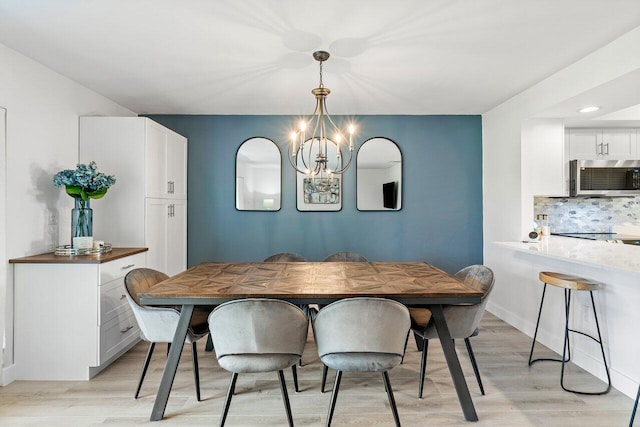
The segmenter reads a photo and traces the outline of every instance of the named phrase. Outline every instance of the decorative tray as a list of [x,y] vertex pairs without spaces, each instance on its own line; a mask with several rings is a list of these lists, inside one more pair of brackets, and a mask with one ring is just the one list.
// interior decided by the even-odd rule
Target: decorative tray
[[93,255],[97,255],[110,252],[112,249],[112,245],[109,243],[106,243],[98,248],[94,249],[93,248],[81,249],[71,247],[71,245],[65,245],[56,247],[54,254],[60,256],[72,256]]

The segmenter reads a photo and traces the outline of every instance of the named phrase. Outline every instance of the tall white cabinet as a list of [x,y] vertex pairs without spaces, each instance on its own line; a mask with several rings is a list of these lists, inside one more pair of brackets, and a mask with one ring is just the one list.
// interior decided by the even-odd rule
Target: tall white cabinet
[[103,240],[117,246],[143,246],[149,248],[147,255],[147,267],[161,271],[171,276],[186,269],[186,234],[187,168],[187,139],[148,118],[142,117],[80,117],[80,159],[82,163],[96,161],[99,171],[116,176],[116,184],[110,188],[104,199],[92,201],[94,223],[93,228],[94,239]]

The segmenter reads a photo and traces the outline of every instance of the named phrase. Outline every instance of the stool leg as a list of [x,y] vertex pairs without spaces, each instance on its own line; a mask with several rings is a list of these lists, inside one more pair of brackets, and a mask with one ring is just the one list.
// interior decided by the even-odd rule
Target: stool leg
[[[540,321],[543,304],[544,302],[547,285],[545,282],[544,286],[539,310],[536,326],[529,357],[528,365],[530,366],[534,363],[540,361],[548,361],[565,362],[569,362],[571,357],[570,346],[569,344],[570,342],[568,337],[566,337],[566,341],[563,350],[563,359],[548,358],[544,358],[532,359],[535,344]],[[565,318],[568,318],[569,314],[569,301],[567,291],[566,289],[564,294],[565,304]],[[564,355],[564,348],[568,348],[568,356],[565,360]]]
[[562,365],[561,370],[560,381],[562,388],[566,390],[563,384],[565,366],[566,362],[565,357],[567,348],[569,344],[569,320],[571,297],[571,290],[565,288],[565,299],[566,303],[565,310],[565,326],[564,337],[562,358],[561,361]]
[[633,408],[631,415],[631,417],[629,423],[629,427],[633,427],[634,420],[640,397],[640,385],[639,385],[637,394]]
[[[599,323],[596,311],[595,302],[593,296],[593,291],[589,291],[592,305],[598,338],[596,338],[583,332],[571,330],[571,332],[575,332],[585,336],[599,343],[607,377],[607,386],[605,390],[597,392],[585,392],[569,389],[565,387],[563,382],[564,370],[564,362],[561,371],[561,387],[566,391],[572,392],[577,394],[588,395],[600,395],[605,394],[609,392],[611,387],[611,382],[609,370],[607,363],[604,349],[600,330]],[[566,333],[568,336],[568,328]],[[569,292],[569,299],[570,297],[570,290]]]
[[529,367],[530,366],[537,360],[532,360],[532,357],[536,340],[538,330],[544,301],[547,285],[545,282],[543,289],[537,320],[531,348],[528,363]]

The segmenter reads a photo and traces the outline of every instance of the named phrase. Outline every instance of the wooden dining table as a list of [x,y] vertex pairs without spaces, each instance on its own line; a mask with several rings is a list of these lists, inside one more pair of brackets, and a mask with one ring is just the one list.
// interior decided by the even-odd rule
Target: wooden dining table
[[180,318],[167,359],[150,418],[153,422],[163,418],[191,317],[196,306],[216,306],[225,302],[242,298],[275,298],[298,304],[328,304],[337,300],[354,297],[376,297],[392,299],[408,306],[430,308],[453,382],[466,420],[477,421],[478,417],[465,380],[443,312],[443,305],[456,304],[475,304],[480,302],[482,293],[458,280],[453,276],[429,264],[421,262],[285,262],[281,263],[247,262],[206,262],[198,265],[159,283],[140,295],[140,302],[145,305],[181,305]]

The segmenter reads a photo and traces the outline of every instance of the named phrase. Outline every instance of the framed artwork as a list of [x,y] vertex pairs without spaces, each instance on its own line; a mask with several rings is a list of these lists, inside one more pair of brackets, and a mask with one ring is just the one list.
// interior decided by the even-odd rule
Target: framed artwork
[[323,177],[306,175],[301,173],[297,173],[297,184],[296,189],[297,207],[298,211],[337,211],[341,210],[342,204],[342,179],[341,175],[334,175],[330,177]]

